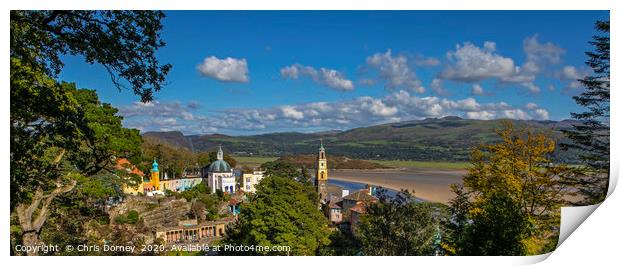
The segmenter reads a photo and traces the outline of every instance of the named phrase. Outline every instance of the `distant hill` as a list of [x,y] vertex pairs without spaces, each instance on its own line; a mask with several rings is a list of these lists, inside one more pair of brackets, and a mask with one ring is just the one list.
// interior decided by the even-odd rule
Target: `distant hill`
[[[155,138],[173,145],[186,148],[195,151],[208,151],[213,150],[221,143],[225,152],[261,156],[280,156],[292,154],[314,154],[317,150],[321,137],[329,154],[358,159],[386,159],[448,161],[463,161],[468,159],[470,148],[485,143],[492,143],[498,141],[495,130],[501,128],[501,120],[480,120],[464,119],[457,117],[444,117],[378,125],[342,131],[330,131],[314,133],[303,133],[293,132],[275,133],[247,136],[231,136],[219,134],[185,136],[179,132],[147,132],[144,137]],[[516,126],[528,126],[535,129],[549,131],[557,140],[565,141],[560,130],[571,127],[576,121],[571,120],[555,121],[513,120]],[[559,150],[555,155],[557,161],[564,161],[568,162],[574,160],[575,156]]]
[[[363,160],[357,159],[353,159],[342,156],[328,156],[327,163],[330,169],[379,169],[390,168],[379,163]],[[286,155],[279,158],[278,161],[282,161],[291,163],[299,167],[304,166],[311,169],[316,167],[317,155],[311,155]]]

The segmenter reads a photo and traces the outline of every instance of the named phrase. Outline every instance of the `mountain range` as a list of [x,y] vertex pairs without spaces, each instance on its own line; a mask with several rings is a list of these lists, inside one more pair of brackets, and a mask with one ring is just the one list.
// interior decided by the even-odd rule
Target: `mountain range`
[[[322,140],[329,153],[359,159],[389,159],[435,161],[467,161],[471,148],[484,143],[492,143],[499,140],[495,131],[502,128],[502,122],[507,119],[491,120],[464,119],[452,116],[442,118],[435,118],[377,125],[352,129],[344,131],[329,131],[310,133],[287,132],[245,136],[232,136],[219,134],[197,135],[185,135],[179,131],[167,132],[149,132],[142,134],[145,139],[164,142],[174,146],[188,149],[197,152],[214,150],[221,144],[225,152],[241,156],[279,156],[293,154],[315,154]],[[518,127],[526,126],[536,130],[545,131],[558,142],[566,141],[560,130],[570,128],[577,122],[573,120],[552,121],[524,120],[510,120]],[[558,149],[554,155],[556,161],[568,162],[575,161],[576,155]]]

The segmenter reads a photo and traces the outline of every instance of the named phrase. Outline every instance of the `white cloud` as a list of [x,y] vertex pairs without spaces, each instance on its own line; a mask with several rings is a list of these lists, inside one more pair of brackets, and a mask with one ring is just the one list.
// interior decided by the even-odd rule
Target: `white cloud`
[[567,65],[558,71],[555,76],[561,81],[565,83],[565,87],[561,91],[566,94],[578,94],[581,90],[583,86],[579,81],[579,79],[583,79],[588,73],[587,70],[579,70],[575,67],[571,65]]
[[434,78],[436,79],[433,79],[430,85],[431,89],[436,95],[441,96],[445,96],[449,95],[449,91],[446,90],[443,86],[443,81],[440,79]]
[[542,90],[535,83],[537,76],[546,70],[551,65],[558,64],[565,51],[555,44],[548,42],[543,44],[538,41],[538,37],[536,35],[526,38],[523,42],[523,47],[526,59],[522,66],[516,65],[513,59],[501,55],[496,52],[497,45],[493,42],[485,42],[481,48],[467,42],[462,45],[457,44],[455,51],[449,51],[446,55],[448,62],[439,74],[439,78],[471,83],[480,82],[484,80],[493,79],[506,84],[517,84],[531,93],[536,94]]
[[205,58],[203,62],[197,66],[197,68],[201,75],[216,79],[217,80],[227,82],[234,82],[245,83],[249,82],[248,71],[248,65],[246,59],[237,59],[229,57],[222,59],[212,56]]
[[525,105],[525,107],[526,109],[533,110],[538,108],[538,105],[534,103],[531,103],[531,102]]
[[303,119],[304,118],[304,114],[301,112],[295,109],[295,107],[291,106],[284,106],[279,109],[282,111],[283,116],[287,118],[291,118],[297,120]]
[[480,96],[485,95],[484,89],[478,84],[474,84],[472,87],[471,92],[473,95]]
[[527,104],[522,107],[512,106],[505,102],[479,103],[475,98],[451,99],[434,96],[419,97],[405,90],[399,90],[379,98],[364,96],[345,101],[331,102],[315,102],[293,105],[286,105],[267,108],[247,108],[231,109],[205,114],[191,113],[198,111],[178,102],[153,102],[148,104],[136,103],[132,105],[119,108],[121,115],[125,116],[124,124],[129,127],[137,128],[143,131],[165,131],[178,130],[188,134],[225,133],[239,134],[240,132],[252,134],[279,131],[313,131],[339,129],[347,129],[385,123],[421,119],[432,117],[457,116],[473,119],[495,119],[502,118],[525,119],[548,119],[549,113],[544,109],[534,104]]
[[561,59],[565,52],[565,50],[558,46],[550,42],[545,43],[543,44],[538,41],[538,36],[534,35],[523,40],[523,49],[526,54],[528,62],[533,62],[539,64],[557,64],[561,62]]
[[544,120],[548,120],[549,118],[549,114],[547,110],[543,109],[537,109],[536,108],[535,113],[538,117],[538,119]]
[[366,62],[369,67],[378,71],[379,76],[385,83],[385,87],[389,89],[403,89],[414,92],[422,93],[426,90],[422,85],[422,83],[417,77],[414,71],[409,67],[407,58],[402,55],[396,56],[392,56],[391,50],[388,50],[384,53],[377,53],[371,56],[367,57]]
[[495,43],[491,42],[485,42],[484,47],[480,48],[467,42],[462,45],[457,44],[455,51],[449,51],[446,56],[449,62],[439,74],[439,78],[467,82],[473,82],[480,81],[491,78],[503,79],[512,76],[516,73],[516,68],[513,60],[499,55],[495,53]]
[[414,61],[416,66],[429,67],[437,66],[441,64],[440,60],[436,58],[432,57],[426,57],[421,55],[417,55],[419,56],[416,56]]
[[354,85],[352,81],[344,77],[344,75],[338,71],[331,69],[324,68],[316,69],[314,67],[301,65],[302,64],[295,64],[282,68],[280,71],[281,76],[285,78],[298,79],[302,76],[308,76],[314,81],[318,83],[333,89],[344,91],[350,91],[354,89]]

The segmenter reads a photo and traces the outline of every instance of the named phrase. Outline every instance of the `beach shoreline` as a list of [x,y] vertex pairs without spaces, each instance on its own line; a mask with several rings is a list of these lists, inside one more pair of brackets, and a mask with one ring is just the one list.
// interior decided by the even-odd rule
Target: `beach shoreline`
[[414,191],[414,196],[428,202],[437,202],[446,204],[454,197],[454,193],[450,190],[450,185],[456,183],[462,183],[462,177],[466,174],[466,170],[441,169],[425,168],[403,168],[399,169],[373,169],[375,170],[338,169],[330,170],[330,179],[367,184],[374,186],[379,186],[393,190],[398,191],[405,189],[411,192]]

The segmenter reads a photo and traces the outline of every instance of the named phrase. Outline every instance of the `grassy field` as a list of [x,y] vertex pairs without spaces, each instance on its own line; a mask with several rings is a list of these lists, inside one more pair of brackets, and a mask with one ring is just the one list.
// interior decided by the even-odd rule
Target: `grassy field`
[[401,168],[406,167],[433,168],[436,169],[464,169],[471,165],[467,162],[446,162],[424,161],[418,161],[396,160],[369,160],[389,167]]
[[248,156],[233,156],[233,157],[237,162],[238,165],[244,165],[250,167],[256,167],[266,162],[278,160],[278,157],[268,157]]

